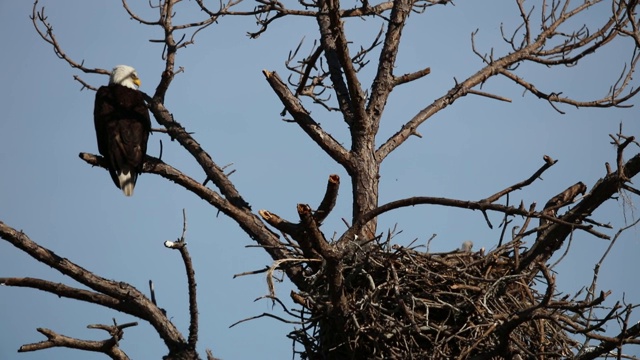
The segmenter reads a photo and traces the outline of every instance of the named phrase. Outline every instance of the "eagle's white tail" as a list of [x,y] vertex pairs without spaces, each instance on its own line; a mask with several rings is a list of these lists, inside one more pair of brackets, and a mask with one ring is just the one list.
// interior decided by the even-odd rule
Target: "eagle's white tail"
[[132,175],[132,172],[127,170],[123,170],[118,174],[118,178],[120,186],[123,192],[126,196],[132,196],[133,194],[134,189],[135,185],[135,179]]

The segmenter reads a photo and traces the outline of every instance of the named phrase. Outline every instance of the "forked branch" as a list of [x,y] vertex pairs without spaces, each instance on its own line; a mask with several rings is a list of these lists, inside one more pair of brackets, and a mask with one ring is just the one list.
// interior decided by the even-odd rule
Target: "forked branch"
[[59,334],[49,329],[42,328],[38,328],[37,331],[46,336],[47,340],[36,343],[28,344],[21,346],[18,352],[28,352],[57,347],[63,347],[103,353],[107,355],[114,360],[129,360],[129,356],[117,346],[119,342],[122,338],[125,328],[139,325],[135,322],[118,325],[114,318],[114,325],[88,325],[87,327],[91,329],[99,329],[107,331],[111,337],[105,340],[99,341],[78,339]]
[[614,194],[620,190],[621,184],[621,173],[630,179],[640,172],[640,154],[637,154],[624,164],[620,171],[609,174],[597,181],[589,193],[584,196],[573,208],[559,218],[563,223],[557,222],[553,224],[541,234],[531,248],[523,254],[521,263],[518,271],[522,271],[533,263],[539,260],[546,261],[560,248],[564,241],[571,232],[580,225],[585,218],[589,216],[603,203],[611,198]]

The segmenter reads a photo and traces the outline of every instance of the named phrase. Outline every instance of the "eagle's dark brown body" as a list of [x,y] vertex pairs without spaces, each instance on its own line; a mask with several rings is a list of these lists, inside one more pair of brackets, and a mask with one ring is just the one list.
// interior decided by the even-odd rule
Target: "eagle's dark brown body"
[[111,84],[99,88],[96,94],[94,112],[94,122],[99,152],[108,162],[109,172],[113,181],[118,188],[122,189],[126,196],[131,196],[139,173],[141,173],[146,153],[148,139],[151,128],[150,118],[141,92],[118,84]]

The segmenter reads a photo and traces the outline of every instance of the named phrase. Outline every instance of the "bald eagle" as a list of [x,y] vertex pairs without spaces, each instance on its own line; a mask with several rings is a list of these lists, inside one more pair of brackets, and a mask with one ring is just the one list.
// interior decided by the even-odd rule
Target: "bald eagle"
[[141,173],[146,153],[148,137],[151,130],[151,122],[142,93],[136,89],[141,83],[134,68],[124,65],[114,67],[110,75],[109,85],[100,87],[96,94],[94,112],[94,122],[99,152],[106,160],[111,178],[116,186],[121,189],[126,196],[132,196],[138,174]]

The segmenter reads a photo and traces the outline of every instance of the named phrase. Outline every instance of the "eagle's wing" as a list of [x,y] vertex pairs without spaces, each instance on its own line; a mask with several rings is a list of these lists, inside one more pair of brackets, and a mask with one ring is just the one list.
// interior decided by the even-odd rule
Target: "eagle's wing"
[[118,85],[112,85],[98,89],[96,96],[96,102],[94,112],[94,123],[96,130],[99,151],[108,161],[110,174],[116,186],[122,189],[127,196],[131,196],[138,175],[142,170],[147,147],[147,143],[151,125],[149,114],[142,95],[139,91]]

